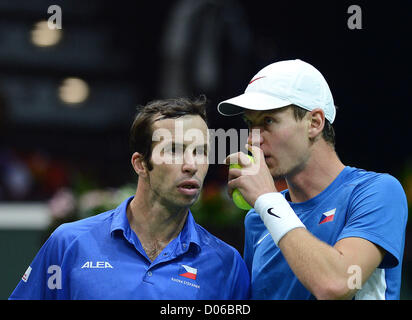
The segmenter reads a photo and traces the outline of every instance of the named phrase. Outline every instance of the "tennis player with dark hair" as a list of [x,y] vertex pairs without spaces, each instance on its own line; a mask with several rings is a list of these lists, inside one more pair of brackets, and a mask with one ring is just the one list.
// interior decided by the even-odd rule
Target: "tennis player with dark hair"
[[[328,85],[321,73],[311,65],[298,59],[273,63],[260,70],[252,79],[243,94],[220,103],[217,110],[225,116],[242,114],[250,129],[259,129],[261,134],[256,137],[249,136],[249,150],[256,160],[252,163],[244,153],[231,154],[227,159],[227,163],[233,163],[238,156],[243,169],[229,169],[229,193],[237,188],[252,207],[245,219],[245,245],[244,258],[251,275],[251,298],[259,299],[399,299],[400,295],[402,265],[408,209],[405,193],[400,183],[391,175],[372,172],[344,165],[340,160],[334,148],[334,134],[332,126],[336,113],[333,98]],[[273,181],[279,178],[285,178],[288,189],[279,193]]]
[[[88,218],[71,223],[64,224],[57,228],[40,250],[10,297],[12,299],[165,299],[173,300],[190,299],[248,299],[250,280],[247,268],[239,253],[232,247],[212,235],[196,223],[189,209],[199,196],[208,167],[208,140],[201,138],[208,137],[205,108],[205,99],[192,100],[181,98],[154,101],[141,108],[132,125],[130,138],[133,154],[130,161],[139,178],[135,196],[124,200],[116,209]],[[193,139],[196,133],[202,137]]]

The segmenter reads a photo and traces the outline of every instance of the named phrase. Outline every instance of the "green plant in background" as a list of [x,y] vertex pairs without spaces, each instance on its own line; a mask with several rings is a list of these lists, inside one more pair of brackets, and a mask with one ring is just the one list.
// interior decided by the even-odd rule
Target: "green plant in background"
[[78,199],[78,213],[79,219],[82,219],[88,217],[107,211],[111,210],[115,208],[123,201],[127,198],[135,194],[136,190],[134,185],[127,184],[119,188],[96,189],[90,190],[80,195]]
[[119,188],[111,188],[101,189],[97,188],[87,189],[87,187],[92,185],[89,183],[85,183],[82,179],[81,188],[79,188],[79,184],[76,184],[77,188],[72,189],[65,187],[57,191],[49,201],[49,208],[52,220],[50,225],[43,240],[47,239],[50,234],[60,225],[63,223],[71,222],[89,217],[115,208],[124,200],[130,196],[135,194],[135,186],[132,184],[127,184]]
[[236,225],[243,222],[246,211],[240,209],[236,207],[227,193],[226,187],[223,187],[216,183],[211,182],[204,186],[201,195],[198,200],[191,209],[196,221],[201,225],[209,226],[222,227]]

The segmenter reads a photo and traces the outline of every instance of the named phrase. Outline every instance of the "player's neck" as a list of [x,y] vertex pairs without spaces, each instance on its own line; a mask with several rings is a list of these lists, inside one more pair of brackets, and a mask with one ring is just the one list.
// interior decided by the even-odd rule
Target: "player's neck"
[[319,150],[313,150],[312,155],[305,165],[303,169],[293,175],[285,177],[288,185],[289,193],[292,202],[305,202],[321,193],[324,190],[332,183],[345,167],[338,157],[335,151],[329,147],[321,146]]
[[184,225],[188,212],[188,208],[177,208],[173,209],[155,200],[156,196],[149,191],[138,187],[136,193],[135,197],[130,203],[127,209],[127,215],[131,228],[137,235],[141,243],[147,254],[152,261],[167,245],[171,241],[178,236]]

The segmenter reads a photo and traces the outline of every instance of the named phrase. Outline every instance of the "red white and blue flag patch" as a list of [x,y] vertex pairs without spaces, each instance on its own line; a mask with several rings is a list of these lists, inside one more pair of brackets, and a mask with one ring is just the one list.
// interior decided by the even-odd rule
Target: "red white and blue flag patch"
[[185,277],[194,280],[196,280],[197,274],[197,269],[186,265],[181,265],[181,268],[179,272],[179,276]]
[[324,223],[333,221],[336,209],[336,208],[322,214],[321,218],[319,222],[319,224],[323,224]]

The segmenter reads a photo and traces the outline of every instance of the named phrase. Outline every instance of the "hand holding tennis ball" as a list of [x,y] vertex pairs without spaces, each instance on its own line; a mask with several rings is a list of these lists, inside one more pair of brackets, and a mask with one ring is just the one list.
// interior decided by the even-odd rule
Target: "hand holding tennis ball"
[[[226,164],[230,165],[228,177],[228,192],[232,194],[233,200],[238,207],[242,209],[247,210],[254,206],[257,199],[262,195],[267,193],[278,192],[269,168],[266,162],[265,155],[262,149],[257,146],[247,144],[245,147],[253,156],[249,156],[242,152],[233,153],[226,157],[225,162]],[[243,192],[241,195],[239,191]]]
[[[244,198],[238,189],[235,189],[232,194],[232,197],[233,201],[237,207],[244,210],[249,210],[253,208],[249,205],[249,204]],[[240,164],[231,164],[229,167],[229,169],[235,168],[240,169],[242,168]],[[254,162],[254,158],[252,156],[248,155],[247,155],[252,162]]]

